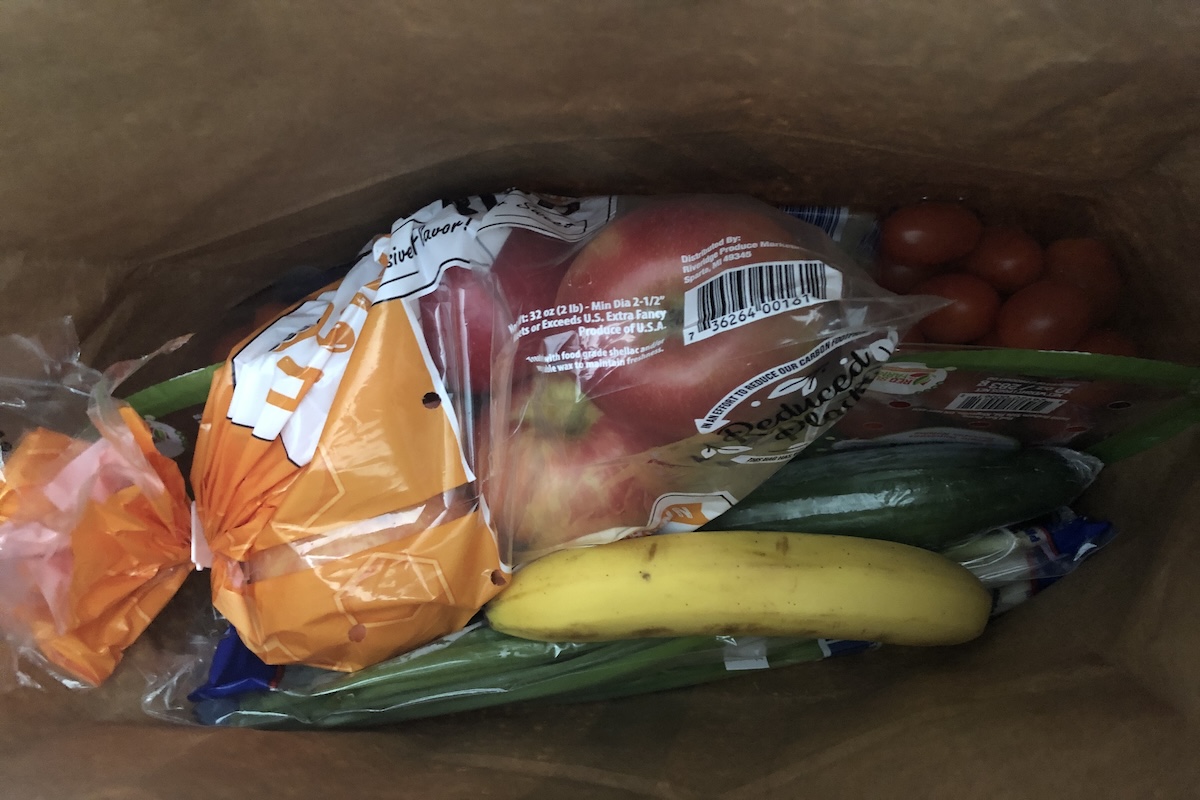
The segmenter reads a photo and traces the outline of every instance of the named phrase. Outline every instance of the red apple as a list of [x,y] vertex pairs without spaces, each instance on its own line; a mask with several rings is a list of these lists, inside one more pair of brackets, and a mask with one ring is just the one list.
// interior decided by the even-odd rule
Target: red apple
[[538,377],[514,394],[505,430],[490,430],[486,420],[479,428],[481,436],[481,464],[485,465],[484,491],[501,537],[510,538],[518,561],[567,543],[582,536],[616,527],[644,527],[660,490],[648,476],[654,474],[647,466],[649,445],[641,435],[600,412],[594,403],[579,395],[574,379],[568,376]]
[[[755,318],[738,321],[710,336],[685,337],[685,292],[728,272],[752,265],[809,260],[815,257],[801,247],[787,218],[764,204],[739,198],[702,196],[658,199],[639,205],[610,223],[580,251],[559,288],[557,303],[580,312],[584,320],[572,342],[560,343],[561,349],[611,353],[625,351],[625,363],[582,369],[579,375],[583,389],[605,413],[639,428],[657,443],[669,443],[697,434],[697,424],[731,391],[773,367],[805,353],[815,345],[819,314],[799,303],[784,303],[785,312],[767,316],[754,300]],[[770,409],[755,407],[755,419],[771,417]],[[745,291],[728,296],[750,297]],[[783,285],[777,278],[771,287]]]
[[[438,289],[421,300],[422,323],[431,354],[453,389],[475,393],[490,392],[493,360],[501,345],[493,345],[497,334],[508,338],[507,326],[523,313],[547,308],[553,305],[559,284],[570,263],[572,244],[525,229],[514,229],[506,240],[490,269],[492,281],[468,269],[452,267],[444,273]],[[538,353],[539,337],[528,336],[519,343],[512,378],[515,384],[526,379],[536,370],[526,357]]]

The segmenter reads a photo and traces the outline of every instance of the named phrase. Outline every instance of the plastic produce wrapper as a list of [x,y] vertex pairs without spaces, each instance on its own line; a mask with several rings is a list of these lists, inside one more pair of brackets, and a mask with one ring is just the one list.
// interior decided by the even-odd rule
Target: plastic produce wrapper
[[[547,643],[511,637],[478,623],[411,652],[348,676],[300,666],[272,667],[253,656],[231,630],[187,662],[186,668],[164,677],[146,698],[145,707],[150,714],[171,721],[238,727],[289,729],[377,726],[518,702],[574,703],[605,700],[713,682],[757,670],[774,669],[875,648],[874,643],[776,637],[688,637],[589,643]],[[1075,569],[1083,559],[1112,540],[1112,526],[1077,516],[1065,508],[1026,526],[996,529],[968,544],[946,550],[947,555],[970,569],[994,595],[993,616],[1006,612]]]
[[306,302],[247,342],[216,375],[200,429],[193,472],[198,519],[212,553],[213,602],[261,656],[276,663],[302,662],[342,670],[357,669],[461,627],[504,583],[498,543],[474,488],[475,475],[463,450],[459,420],[445,389],[426,366],[429,355],[411,309],[379,298],[383,267],[367,258],[338,286]]
[[344,671],[359,669],[458,629],[505,584],[508,567],[559,547],[696,527],[727,508],[844,414],[896,345],[900,332],[936,304],[921,298],[899,299],[879,289],[818,229],[746,197],[548,199],[514,191],[430,205],[396,223],[338,283],[300,303],[237,346],[216,373],[198,436],[192,475],[198,527],[212,552],[213,603],[267,664],[301,663]]
[[1137,358],[1072,352],[947,347],[935,345],[905,345],[865,392],[854,414],[825,437],[810,453],[905,442],[955,441],[999,445],[1061,445],[1088,452],[1109,463],[1132,456],[1183,431],[1200,420],[1200,372],[1199,368]]
[[[590,198],[552,201],[515,193],[455,205],[455,212],[475,211],[484,237],[498,226],[516,226],[489,271],[505,296],[513,336],[512,373],[492,374],[489,418],[479,423],[481,460],[488,464],[484,488],[499,530],[511,538],[514,562],[522,563],[563,547],[598,544],[634,535],[694,529],[728,509],[845,414],[895,347],[896,336],[937,304],[925,298],[900,299],[880,289],[821,230],[749,198],[716,196]],[[470,323],[455,352],[471,354]],[[395,253],[395,244],[375,243],[376,252]],[[447,383],[462,385],[463,375],[447,377]],[[457,342],[453,334],[439,337],[444,344]]]
[[699,684],[731,677],[743,671],[819,660],[829,655],[868,648],[870,644],[759,637],[689,637],[661,640],[628,640],[599,643],[548,643],[520,639],[499,633],[481,622],[415,650],[350,675],[297,666],[278,669],[246,658],[247,651],[236,638],[224,637],[207,663],[215,665],[206,684],[188,696],[194,706],[180,695],[183,675],[154,689],[144,707],[158,718],[223,726],[275,728],[376,726],[524,701],[570,702],[623,696]]
[[[103,376],[79,363],[67,325],[44,340],[8,336],[0,348],[5,353],[0,384],[4,393],[5,433],[19,440],[5,461],[0,489],[0,626],[19,656],[32,660],[68,686],[95,686],[113,672],[122,655],[178,589],[190,570],[189,513],[178,467],[157,452],[150,429],[132,409],[111,398],[112,388],[141,362],[120,363]],[[34,681],[17,666],[19,679]]]
[[1003,613],[1030,598],[1070,573],[1085,559],[1113,540],[1117,533],[1111,524],[1076,515],[1070,508],[1063,507],[1039,519],[1018,527],[1000,527],[972,540],[946,549],[944,553],[970,570],[993,595],[993,615]]
[[873,210],[860,207],[787,204],[778,207],[791,216],[820,228],[836,244],[860,266],[871,274],[877,262],[881,231],[878,215]]

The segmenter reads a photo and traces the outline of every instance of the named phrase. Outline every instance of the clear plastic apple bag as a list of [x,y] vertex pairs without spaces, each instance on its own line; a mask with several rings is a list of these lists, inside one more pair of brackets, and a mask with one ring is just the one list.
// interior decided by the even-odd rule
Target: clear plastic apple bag
[[413,292],[429,291],[419,306],[431,356],[446,387],[475,416],[474,450],[493,523],[517,565],[565,546],[597,544],[629,536],[695,529],[722,513],[845,416],[895,349],[899,336],[939,302],[928,298],[898,297],[880,288],[823,231],[754,199],[731,196],[549,198],[514,191],[432,206],[396,224],[391,236],[374,242],[373,255],[390,270],[403,266]]

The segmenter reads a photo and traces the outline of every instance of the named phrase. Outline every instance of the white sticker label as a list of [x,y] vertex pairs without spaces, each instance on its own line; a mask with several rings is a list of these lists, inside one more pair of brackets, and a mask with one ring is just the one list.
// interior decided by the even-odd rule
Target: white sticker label
[[196,505],[194,501],[191,505],[191,559],[196,569],[201,570],[211,569],[213,562],[213,555],[199,519]]
[[728,492],[716,492],[714,493],[671,493],[660,496],[653,506],[650,516],[648,527],[659,533],[676,533],[693,531],[729,510],[737,500]]
[[912,362],[892,362],[882,367],[870,387],[870,391],[893,395],[905,396],[919,394],[941,385],[947,379],[947,370],[930,368],[923,364]]
[[840,298],[842,291],[842,274],[822,261],[806,260],[756,264],[723,271],[684,293],[684,344],[691,344],[762,319],[790,312],[828,300]]
[[768,669],[770,665],[767,656],[767,641],[761,637],[744,637],[738,639],[733,643],[726,644],[723,649],[723,658],[726,671],[736,671]]
[[760,456],[736,456],[731,459],[732,462],[742,464],[756,464],[785,463],[791,460],[796,454],[792,452],[779,454]]

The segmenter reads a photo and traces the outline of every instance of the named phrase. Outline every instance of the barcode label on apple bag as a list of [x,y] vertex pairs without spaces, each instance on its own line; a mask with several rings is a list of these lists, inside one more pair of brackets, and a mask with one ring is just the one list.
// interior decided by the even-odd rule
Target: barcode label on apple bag
[[1044,398],[1023,395],[978,393],[964,393],[959,395],[946,406],[946,410],[985,412],[995,412],[1041,414],[1051,413],[1063,405],[1065,400]]
[[765,263],[725,271],[686,292],[684,298],[684,343],[691,344],[759,320],[788,312],[841,296],[842,277],[840,272],[821,261],[808,260]]

